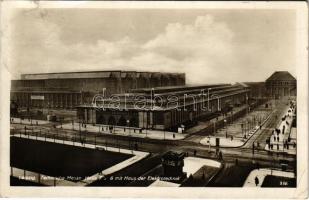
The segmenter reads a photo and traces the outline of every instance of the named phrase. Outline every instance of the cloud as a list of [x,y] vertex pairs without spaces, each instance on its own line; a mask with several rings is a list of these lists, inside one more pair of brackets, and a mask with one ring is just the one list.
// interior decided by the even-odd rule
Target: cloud
[[90,70],[106,70],[110,69],[177,72],[185,72],[188,83],[202,84],[203,83],[215,83],[223,73],[231,74],[230,78],[225,78],[226,82],[233,80],[234,69],[230,67],[233,64],[237,63],[234,52],[233,40],[234,34],[225,23],[216,21],[211,15],[197,17],[191,24],[171,23],[167,25],[164,31],[153,38],[141,44],[128,37],[124,37],[120,40],[111,42],[103,39],[99,40],[94,44],[81,42],[73,44],[65,44],[61,39],[61,30],[58,25],[48,21],[36,18],[31,20],[31,28],[28,27],[30,23],[24,23],[24,30],[17,31],[16,40],[16,46],[19,51],[18,58],[18,64],[24,67],[19,69],[18,73],[49,72]]
[[196,83],[215,82],[222,69],[225,71],[228,70],[228,62],[234,61],[232,39],[233,41],[233,33],[224,23],[216,22],[212,16],[206,15],[207,16],[198,16],[193,24],[185,25],[179,23],[169,24],[166,28],[165,32],[159,35],[145,44],[143,48],[158,55],[166,57],[176,61],[177,68],[171,69],[174,71],[180,70],[186,72],[189,83]]

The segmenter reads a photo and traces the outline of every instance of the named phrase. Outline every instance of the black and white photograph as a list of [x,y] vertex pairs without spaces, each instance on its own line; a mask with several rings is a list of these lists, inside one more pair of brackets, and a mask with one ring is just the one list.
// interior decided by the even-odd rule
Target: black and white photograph
[[[1,76],[2,87],[1,94],[1,146],[1,157],[1,175],[2,193],[15,197],[14,189],[28,196],[40,196],[39,189],[54,191],[66,190],[65,197],[76,193],[67,194],[71,190],[102,191],[101,196],[111,187],[110,196],[138,187],[138,194],[153,189],[157,191],[156,197],[223,197],[228,198],[245,196],[251,198],[266,196],[272,198],[303,198],[307,197],[308,119],[308,54],[307,50],[308,37],[307,6],[305,2],[231,3],[223,4],[211,2],[94,2],[3,2],[1,9],[2,13]],[[240,188],[254,192],[241,195]],[[239,191],[230,196],[231,188]],[[97,196],[94,191],[88,196]],[[224,195],[225,188],[230,190]],[[197,192],[188,190],[195,188]],[[62,195],[56,191],[54,195]]]

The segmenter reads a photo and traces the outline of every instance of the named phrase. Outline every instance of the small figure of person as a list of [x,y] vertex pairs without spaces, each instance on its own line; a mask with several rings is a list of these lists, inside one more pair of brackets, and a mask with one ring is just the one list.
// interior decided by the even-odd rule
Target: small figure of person
[[222,160],[223,158],[222,153],[223,152],[219,151],[219,160]]
[[283,141],[283,149],[287,148],[286,147],[286,143],[287,142]]
[[259,182],[259,180],[257,176],[255,178],[255,185],[258,186]]

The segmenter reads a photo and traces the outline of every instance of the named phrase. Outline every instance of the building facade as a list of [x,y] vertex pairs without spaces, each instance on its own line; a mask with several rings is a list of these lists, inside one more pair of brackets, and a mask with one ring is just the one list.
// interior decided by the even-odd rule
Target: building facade
[[266,92],[265,82],[244,82],[244,84],[246,84],[250,89],[250,91],[249,98],[258,99],[262,99],[267,98],[267,90]]
[[296,96],[296,89],[297,83],[296,85],[296,80],[289,72],[285,71],[276,71],[278,72],[274,72],[266,81],[266,83],[265,83],[268,94],[269,97],[278,99],[279,98],[290,96]]
[[94,95],[104,92],[107,96],[118,93],[125,93],[132,89],[168,86],[178,86],[185,85],[185,74],[181,73],[140,72],[131,71],[93,71],[89,72],[77,72],[55,73],[29,74],[22,74],[20,80],[11,80],[11,100],[17,103],[19,107],[42,108],[59,108],[72,109],[79,105],[91,102]]
[[127,126],[146,129],[173,130],[182,125],[186,125],[191,123],[208,115],[218,112],[225,112],[229,111],[234,107],[240,106],[246,104],[248,99],[248,95],[250,91],[248,87],[243,87],[242,85],[219,84],[215,85],[189,86],[160,87],[154,88],[133,89],[130,93],[126,93],[117,95],[112,98],[101,98],[89,105],[83,105],[78,107],[78,118],[85,123],[102,124],[106,125]]

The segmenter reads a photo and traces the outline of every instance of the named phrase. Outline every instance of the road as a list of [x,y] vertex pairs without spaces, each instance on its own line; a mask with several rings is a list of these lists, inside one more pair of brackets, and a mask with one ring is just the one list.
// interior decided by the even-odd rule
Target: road
[[246,148],[252,148],[253,144],[259,142],[260,146],[260,149],[264,149],[266,144],[266,139],[270,137],[272,134],[272,132],[279,122],[281,122],[281,117],[284,113],[287,106],[287,105],[281,102],[277,105],[269,120],[263,125],[262,130],[260,130],[250,138],[244,146]]
[[[187,152],[192,156],[196,151],[196,156],[217,159],[216,154],[217,147],[210,147],[202,145],[199,142],[192,140],[192,138],[179,141],[162,141],[147,139],[140,139],[124,136],[118,136],[110,134],[94,133],[89,132],[85,133],[74,130],[55,129],[50,125],[46,125],[32,126],[32,129],[27,132],[27,134],[36,135],[44,137],[60,139],[71,141],[81,141],[81,139],[85,139],[84,143],[89,143],[132,149],[133,149],[137,143],[138,150],[161,154],[170,150]],[[266,138],[270,136],[272,131],[281,119],[281,117],[287,105],[283,103],[278,103],[273,113],[268,121],[264,124],[262,129],[257,132],[249,139],[245,145],[239,148],[227,148],[220,147],[219,149],[223,155],[223,162],[228,166],[223,169],[221,173],[230,173],[231,169],[230,166],[234,166],[236,159],[248,163],[255,163],[257,162],[264,166],[272,166],[279,167],[279,161],[284,159],[290,161],[289,169],[295,167],[296,157],[295,155],[291,155],[280,153],[271,153],[264,150]],[[24,133],[24,125],[14,124],[11,126],[15,127],[15,133],[17,137],[20,132]],[[260,142],[260,148],[252,150],[252,143]]]

